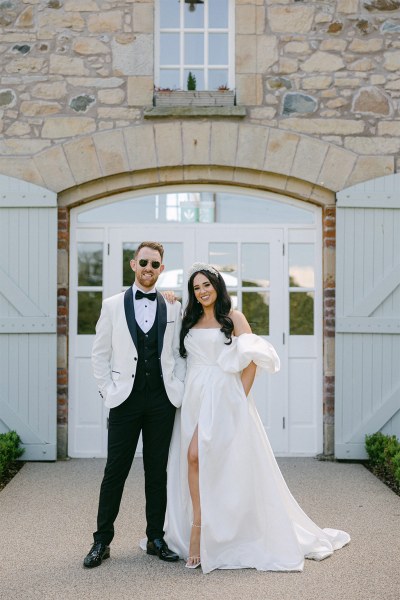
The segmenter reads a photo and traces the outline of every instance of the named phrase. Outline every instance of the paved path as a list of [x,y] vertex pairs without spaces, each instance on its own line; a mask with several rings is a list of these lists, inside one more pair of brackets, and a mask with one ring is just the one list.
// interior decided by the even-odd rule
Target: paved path
[[91,544],[91,533],[95,527],[98,493],[104,466],[103,459],[78,459],[55,463],[27,463],[0,495],[0,600],[201,600],[400,600],[400,499],[361,465],[325,462],[307,459],[279,459],[279,464],[293,494],[304,509],[319,525],[347,530],[352,536],[352,543],[323,562],[306,561],[304,573],[263,573],[252,570],[216,571],[204,576],[200,570],[191,571],[184,568],[184,563],[168,564],[147,555],[138,548],[138,541],[144,533],[144,503],[142,461],[136,458],[126,487],[109,559],[98,568],[90,570],[82,568],[82,561]]

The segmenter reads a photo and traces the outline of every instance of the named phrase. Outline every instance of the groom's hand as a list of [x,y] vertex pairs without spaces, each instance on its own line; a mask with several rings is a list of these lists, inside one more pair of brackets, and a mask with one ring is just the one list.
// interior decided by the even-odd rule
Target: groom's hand
[[168,290],[161,292],[165,300],[172,304],[175,303],[178,299],[175,295],[174,291]]

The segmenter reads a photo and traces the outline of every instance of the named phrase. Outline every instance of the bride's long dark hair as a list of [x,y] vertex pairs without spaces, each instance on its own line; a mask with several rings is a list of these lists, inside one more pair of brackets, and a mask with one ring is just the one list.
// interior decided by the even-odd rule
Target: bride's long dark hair
[[186,350],[184,344],[184,339],[189,331],[198,321],[203,314],[203,310],[202,306],[197,300],[194,293],[193,283],[195,276],[201,273],[209,280],[216,292],[217,298],[214,307],[214,312],[216,320],[221,326],[220,331],[224,333],[228,341],[227,344],[232,343],[232,334],[234,327],[232,319],[228,316],[231,309],[231,299],[229,295],[223,278],[219,272],[218,275],[206,270],[199,270],[192,274],[188,282],[188,302],[184,311],[180,336],[180,353],[182,357],[186,357]]

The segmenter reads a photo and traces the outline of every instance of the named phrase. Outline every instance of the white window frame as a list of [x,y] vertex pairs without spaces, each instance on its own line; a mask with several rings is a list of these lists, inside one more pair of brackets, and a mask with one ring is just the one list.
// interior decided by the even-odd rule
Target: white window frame
[[[180,9],[180,24],[179,28],[166,28],[161,31],[167,33],[179,33],[180,37],[180,65],[163,65],[163,68],[179,69],[180,75],[178,90],[186,91],[186,83],[184,75],[184,70],[189,70],[204,69],[204,90],[211,91],[208,86],[208,71],[224,68],[228,67],[228,81],[226,82],[230,90],[235,90],[235,0],[228,0],[228,28],[211,28],[212,33],[228,33],[228,65],[212,65],[212,68],[208,63],[208,35],[205,35],[204,44],[204,65],[184,65],[184,34],[189,31],[191,33],[204,33],[211,29],[199,28],[194,28],[186,29],[182,27],[184,11],[184,0],[181,0]],[[156,0],[155,5],[155,36],[154,47],[155,51],[154,62],[155,69],[154,78],[154,83],[157,89],[160,85],[160,36],[161,30],[160,21],[160,11],[159,7],[161,0]],[[209,0],[204,0],[205,20],[207,24],[208,21],[208,4]]]

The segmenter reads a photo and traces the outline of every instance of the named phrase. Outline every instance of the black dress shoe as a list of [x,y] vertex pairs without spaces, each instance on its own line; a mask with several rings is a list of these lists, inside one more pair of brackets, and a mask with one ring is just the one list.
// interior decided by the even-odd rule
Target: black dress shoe
[[163,538],[158,538],[147,542],[147,554],[153,555],[157,555],[160,559],[169,562],[175,562],[179,560],[179,556],[168,548],[167,544]]
[[110,557],[110,547],[102,542],[94,542],[91,549],[87,555],[84,560],[84,566],[88,568],[92,568],[101,565],[102,561]]

